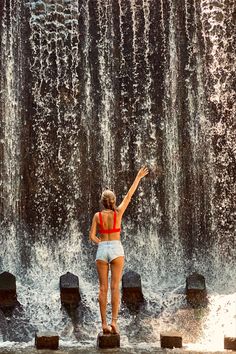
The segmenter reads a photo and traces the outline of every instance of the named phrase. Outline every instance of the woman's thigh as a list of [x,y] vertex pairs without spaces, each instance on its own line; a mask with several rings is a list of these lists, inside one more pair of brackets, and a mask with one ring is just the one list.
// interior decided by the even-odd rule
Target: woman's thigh
[[118,286],[119,282],[120,282],[124,265],[124,256],[120,256],[111,261],[110,266],[111,264],[111,287]]
[[97,260],[96,263],[98,275],[100,287],[102,287],[106,289],[107,291],[108,285],[108,280],[109,264],[106,262],[101,260]]

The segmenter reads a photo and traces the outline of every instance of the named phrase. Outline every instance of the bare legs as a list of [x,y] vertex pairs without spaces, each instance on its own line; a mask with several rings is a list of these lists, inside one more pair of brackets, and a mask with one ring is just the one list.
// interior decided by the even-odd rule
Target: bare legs
[[107,325],[106,314],[107,302],[108,282],[108,277],[109,265],[106,261],[98,260],[96,261],[99,280],[99,301],[100,309],[102,324],[103,332],[105,333],[107,328],[108,331],[110,329]]
[[[124,262],[124,258],[125,257],[121,256],[114,259],[111,263],[111,293],[112,315],[112,328],[115,333],[117,330],[117,320],[119,308],[120,299],[119,294],[119,285],[123,269]],[[108,329],[106,317],[107,302],[108,282],[108,277],[109,265],[106,261],[98,260],[96,261],[99,280],[99,301],[102,324],[102,326],[104,333]]]
[[125,257],[121,256],[116,258],[111,262],[111,294],[112,314],[112,322],[111,324],[113,332],[118,332],[117,323],[118,314],[120,301],[120,297],[119,284],[121,279],[124,263],[124,258]]

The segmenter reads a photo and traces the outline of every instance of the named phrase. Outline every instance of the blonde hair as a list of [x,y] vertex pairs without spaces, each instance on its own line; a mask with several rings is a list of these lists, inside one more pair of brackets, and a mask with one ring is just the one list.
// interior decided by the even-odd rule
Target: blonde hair
[[116,208],[116,198],[115,194],[111,190],[107,189],[103,191],[101,197],[101,202],[103,206],[107,209],[115,210]]

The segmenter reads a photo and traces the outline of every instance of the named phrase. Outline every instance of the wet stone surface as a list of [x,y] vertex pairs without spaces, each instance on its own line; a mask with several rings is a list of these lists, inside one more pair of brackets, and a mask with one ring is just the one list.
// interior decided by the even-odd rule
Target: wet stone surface
[[161,345],[162,348],[171,348],[169,349],[177,348],[181,348],[182,346],[182,337],[180,333],[176,332],[164,332],[166,333],[161,333],[160,337]]
[[67,306],[69,305],[74,306],[78,306],[79,303],[81,299],[79,289],[79,281],[78,276],[75,275],[69,272],[67,272],[67,273],[61,276],[60,279],[60,292],[62,305],[63,304]]
[[35,345],[37,349],[51,349],[55,350],[58,349],[59,345],[59,337],[57,333],[47,331],[49,332],[37,332],[35,335]]
[[144,301],[143,292],[142,294],[141,276],[136,272],[132,271],[128,271],[123,275],[122,280],[122,301],[129,307],[136,307]]
[[97,340],[97,344],[98,348],[104,349],[111,348],[119,348],[120,346],[120,335],[118,334],[103,334],[103,332],[100,332],[98,335]]
[[16,279],[14,275],[8,272],[4,272],[0,274],[0,306],[1,308],[14,307],[17,303],[16,284]]
[[229,337],[225,336],[224,339],[224,348],[227,349],[231,350],[236,351],[236,336],[234,337]]
[[189,275],[186,280],[186,295],[188,303],[194,307],[206,306],[207,304],[207,293],[206,288],[205,279],[203,275],[196,273],[192,273],[194,274]]

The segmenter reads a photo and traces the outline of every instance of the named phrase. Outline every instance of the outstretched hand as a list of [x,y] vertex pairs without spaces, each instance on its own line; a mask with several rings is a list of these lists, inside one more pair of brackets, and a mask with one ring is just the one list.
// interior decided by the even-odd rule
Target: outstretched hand
[[141,179],[142,178],[148,174],[149,172],[147,167],[142,167],[138,172],[137,176]]

